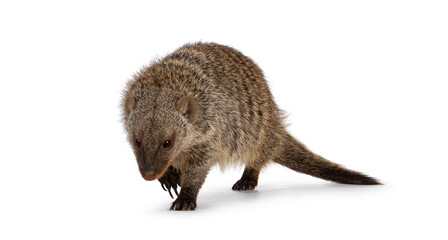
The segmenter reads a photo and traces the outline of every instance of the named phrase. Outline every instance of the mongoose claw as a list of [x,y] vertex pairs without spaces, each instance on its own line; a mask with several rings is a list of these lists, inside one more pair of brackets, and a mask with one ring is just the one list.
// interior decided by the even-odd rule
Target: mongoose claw
[[182,210],[184,211],[193,210],[195,209],[197,205],[195,200],[189,197],[186,197],[180,196],[173,202],[170,208],[171,211],[175,210]]
[[233,185],[232,190],[239,191],[249,190],[253,190],[257,185],[257,182],[252,180],[242,179],[240,179]]
[[162,188],[166,191],[168,191],[169,195],[174,199],[174,198],[171,192],[171,190],[172,188],[177,196],[178,194],[177,187],[179,184],[179,172],[171,166],[170,166],[162,177],[158,179],[161,184]]
[[167,190],[165,187],[163,182],[160,182],[162,187],[164,191],[168,191]]
[[165,182],[167,183],[161,182],[162,189],[163,188],[166,192],[167,190],[169,194],[174,200],[174,198],[171,192],[171,189],[173,189],[177,197],[178,193],[177,188],[177,184],[171,185],[173,183]]
[[177,185],[174,185],[173,189],[177,197],[179,195],[177,189]]
[[171,187],[173,189],[176,195],[177,196],[178,196],[177,187],[177,185],[173,185],[175,186],[167,187],[168,189],[168,191],[172,199],[174,199],[174,198],[171,192]]

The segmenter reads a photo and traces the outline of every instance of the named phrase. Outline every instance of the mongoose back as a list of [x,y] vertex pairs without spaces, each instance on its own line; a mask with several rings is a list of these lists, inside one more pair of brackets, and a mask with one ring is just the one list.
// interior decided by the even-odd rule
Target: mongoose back
[[[171,188],[178,196],[171,206],[170,210],[195,210],[198,193],[211,167],[216,164],[223,166],[240,163],[246,165],[242,177],[233,186],[233,191],[252,190],[257,186],[260,170],[268,163],[275,162],[299,172],[334,182],[348,184],[380,184],[377,180],[329,161],[307,149],[303,144],[290,135],[286,129],[282,112],[274,102],[267,83],[260,68],[250,59],[233,48],[213,43],[197,43],[185,45],[162,59],[156,61],[140,70],[127,84],[122,97],[122,119],[142,176],[146,180],[159,180],[163,188],[172,196]],[[177,191],[178,184],[181,188]]]

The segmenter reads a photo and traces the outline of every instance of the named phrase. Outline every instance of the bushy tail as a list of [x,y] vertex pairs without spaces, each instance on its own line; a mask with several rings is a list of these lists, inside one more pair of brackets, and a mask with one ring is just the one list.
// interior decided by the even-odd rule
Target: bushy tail
[[381,184],[378,180],[361,173],[347,169],[335,163],[331,162],[307,149],[304,145],[288,134],[287,134],[285,146],[281,155],[273,161],[299,172],[303,173],[326,180],[344,184],[376,185]]

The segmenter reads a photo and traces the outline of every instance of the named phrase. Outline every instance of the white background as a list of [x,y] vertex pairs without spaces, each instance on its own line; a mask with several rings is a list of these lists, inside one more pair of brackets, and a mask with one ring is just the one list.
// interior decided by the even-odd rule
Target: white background
[[[0,239],[193,239],[262,239],[379,239],[447,239],[447,154],[448,9],[446,1],[344,1],[269,1],[224,1],[220,3],[209,1],[140,1],[72,1],[1,1],[0,6],[0,122]],[[256,61],[264,71],[279,106],[289,113],[290,132],[315,152],[346,167],[364,172],[385,182],[384,186],[351,186],[334,184],[273,165],[262,172],[257,190],[249,192],[232,192],[231,187],[240,176],[242,169],[212,170],[199,195],[197,212],[169,212],[168,208],[172,200],[157,182],[147,182],[142,179],[120,123],[119,104],[121,89],[140,67],[186,43],[200,40],[217,42],[235,47]]]

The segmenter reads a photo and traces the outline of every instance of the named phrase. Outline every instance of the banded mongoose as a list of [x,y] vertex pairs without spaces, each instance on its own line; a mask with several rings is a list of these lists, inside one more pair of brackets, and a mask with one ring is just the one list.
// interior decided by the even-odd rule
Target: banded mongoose
[[[270,90],[261,70],[252,60],[233,48],[213,43],[196,43],[185,45],[163,58],[155,61],[142,69],[126,84],[121,103],[123,124],[134,153],[142,176],[146,180],[159,180],[163,189],[171,195],[171,188],[178,195],[169,210],[195,210],[198,193],[211,167],[216,164],[224,167],[230,164],[244,164],[245,168],[241,178],[233,186],[233,191],[252,190],[257,186],[260,170],[270,162],[275,162],[299,172],[334,182],[346,184],[363,184],[367,185],[380,184],[376,179],[355,171],[349,170],[310,151],[287,131],[284,122],[284,115],[273,100]],[[177,191],[178,184],[181,188]]]

